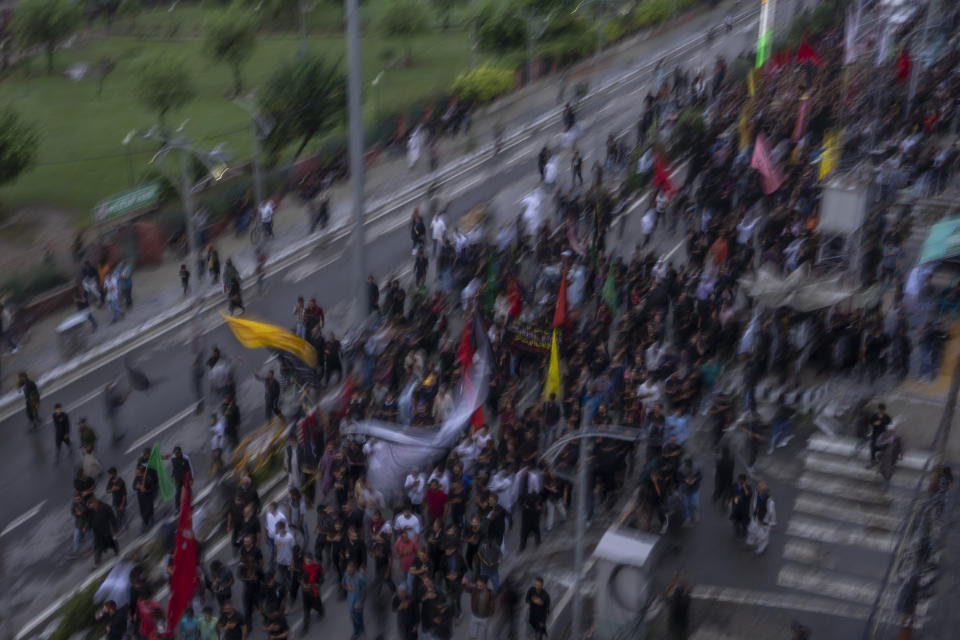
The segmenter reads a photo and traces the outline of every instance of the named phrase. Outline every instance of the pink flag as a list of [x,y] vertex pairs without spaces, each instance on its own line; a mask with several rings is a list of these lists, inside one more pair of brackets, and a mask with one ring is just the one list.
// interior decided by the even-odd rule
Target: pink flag
[[765,136],[760,132],[755,140],[754,150],[751,162],[751,167],[759,171],[763,178],[763,189],[765,194],[769,194],[777,190],[784,180],[779,170],[775,165],[770,157]]
[[792,142],[797,143],[803,135],[803,133],[805,126],[805,119],[809,102],[807,96],[802,97],[798,116],[792,136]]

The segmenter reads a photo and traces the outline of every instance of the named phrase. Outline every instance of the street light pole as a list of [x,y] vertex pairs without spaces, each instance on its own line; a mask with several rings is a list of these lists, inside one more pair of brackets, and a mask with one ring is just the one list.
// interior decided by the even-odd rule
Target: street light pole
[[347,20],[348,76],[348,121],[349,143],[349,166],[353,197],[353,252],[354,302],[349,326],[358,326],[367,317],[366,298],[366,267],[364,230],[363,226],[365,213],[362,104],[362,88],[359,31],[358,0],[345,0],[345,9]]
[[[588,493],[589,467],[589,438],[582,436],[579,440],[578,471],[576,493],[577,508],[576,523],[574,585],[572,620],[572,638],[578,639],[582,630],[583,620],[582,578],[585,550],[585,540],[587,511],[586,506]],[[587,429],[587,410],[585,406],[582,410],[581,433]]]

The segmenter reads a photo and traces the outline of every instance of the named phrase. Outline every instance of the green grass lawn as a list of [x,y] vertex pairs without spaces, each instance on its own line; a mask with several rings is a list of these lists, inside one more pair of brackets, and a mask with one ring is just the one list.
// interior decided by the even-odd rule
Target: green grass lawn
[[[161,50],[182,55],[190,65],[198,92],[196,99],[180,112],[167,116],[171,126],[189,118],[188,131],[211,147],[225,141],[235,160],[245,159],[250,151],[248,114],[228,101],[225,95],[232,82],[228,67],[211,63],[202,51],[202,40],[188,38],[175,42],[111,35],[80,47],[57,52],[57,72],[78,61],[91,62],[108,55],[117,61],[116,69],[107,79],[101,96],[97,95],[97,79],[89,78],[75,83],[62,75],[44,76],[42,59],[31,63],[32,76],[19,69],[0,82],[0,102],[11,105],[36,124],[42,136],[36,166],[12,183],[0,188],[0,208],[11,209],[27,203],[47,203],[77,211],[77,222],[83,224],[92,204],[129,186],[132,164],[135,181],[146,172],[146,163],[157,147],[137,139],[127,149],[120,144],[128,131],[154,125],[157,118],[139,103],[134,93],[137,58]],[[378,113],[399,112],[428,96],[444,92],[459,72],[470,64],[470,41],[458,32],[437,33],[418,38],[414,46],[414,66],[386,70],[377,88],[369,83],[384,68],[383,51],[404,52],[405,44],[380,38],[371,24],[363,41],[363,71],[365,79],[365,120],[373,122]],[[293,33],[288,36],[261,36],[244,74],[247,88],[255,88],[284,57],[294,57],[301,43]],[[309,47],[346,64],[346,47],[341,34],[310,35]],[[189,6],[138,17],[138,25],[146,20],[181,19],[194,25],[210,14],[207,9]],[[313,17],[319,20],[322,10],[339,20],[337,8],[318,1]],[[375,11],[381,3],[370,2],[369,11]],[[123,31],[119,23],[113,31]]]

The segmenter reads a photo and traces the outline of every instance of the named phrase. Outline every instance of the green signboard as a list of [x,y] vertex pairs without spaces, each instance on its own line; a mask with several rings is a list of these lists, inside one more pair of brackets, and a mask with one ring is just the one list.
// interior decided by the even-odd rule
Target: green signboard
[[157,180],[110,197],[96,204],[93,209],[93,218],[94,224],[99,224],[127,213],[159,202],[161,195],[161,182]]

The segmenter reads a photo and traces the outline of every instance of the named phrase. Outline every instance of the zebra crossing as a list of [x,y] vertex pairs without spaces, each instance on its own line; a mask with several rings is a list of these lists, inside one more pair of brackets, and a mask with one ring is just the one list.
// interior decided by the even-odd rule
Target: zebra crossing
[[[869,447],[852,437],[833,438],[817,434],[810,438],[802,458],[802,470],[795,484],[799,491],[784,527],[786,539],[776,583],[778,587],[805,595],[831,599],[837,603],[836,615],[865,617],[878,598],[886,568],[898,544],[900,526],[907,515],[913,491],[928,469],[931,457],[929,452],[909,450],[905,453],[887,487],[875,469],[866,469]],[[924,602],[917,610],[920,625],[923,621],[926,607]]]

